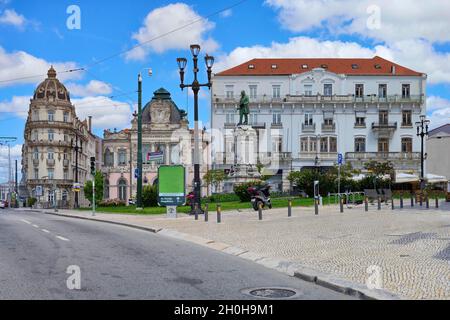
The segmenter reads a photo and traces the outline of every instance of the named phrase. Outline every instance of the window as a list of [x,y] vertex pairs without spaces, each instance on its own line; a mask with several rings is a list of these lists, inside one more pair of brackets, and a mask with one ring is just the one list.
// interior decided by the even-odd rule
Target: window
[[357,115],[355,119],[355,126],[364,127],[366,126],[365,121],[365,117],[362,117]]
[[333,126],[333,119],[334,115],[333,112],[324,112],[324,125],[330,127],[328,126]]
[[376,64],[374,65],[375,69],[381,69],[381,65],[380,64]]
[[355,96],[360,98],[364,96],[364,85],[362,84],[355,84]]
[[406,111],[402,111],[402,126],[412,126],[412,114],[411,110],[404,110]]
[[281,94],[281,86],[279,85],[274,85],[272,86],[273,94],[273,98],[280,98]]
[[127,183],[125,179],[120,179],[118,183],[118,195],[120,200],[125,201],[127,200]]
[[48,111],[48,120],[49,122],[53,122],[54,120],[54,113],[55,115],[54,111]]
[[387,84],[379,84],[378,90],[378,94],[379,98],[386,98],[387,94]]
[[67,190],[63,190],[62,192],[62,196],[60,197],[62,197],[62,201],[66,202],[68,199],[68,194]]
[[69,171],[66,169],[64,169],[63,174],[63,179],[65,180],[69,180]]
[[388,138],[379,138],[378,141],[378,152],[389,152],[389,142]]
[[65,130],[64,135],[64,140],[65,142],[69,142],[69,135]]
[[332,84],[324,84],[324,95],[327,96],[332,96]]
[[33,159],[34,159],[38,160],[39,158],[39,151],[37,147],[35,147],[33,153]]
[[402,152],[409,153],[413,152],[412,151],[412,138],[406,137],[401,139],[401,144]]
[[32,132],[31,137],[32,141],[37,141],[38,139],[38,131],[36,130],[32,130]]
[[410,98],[410,85],[408,84],[402,84],[402,98]]
[[301,152],[308,152],[308,138],[306,137],[302,137],[300,140],[300,148]]
[[54,150],[51,148],[49,148],[47,152],[47,158],[51,160],[55,159],[54,158]]
[[275,137],[273,138],[272,139],[272,150],[274,153],[278,153],[282,152],[282,137]]
[[232,99],[234,96],[234,86],[232,85],[226,85],[225,88],[226,94],[226,98],[228,99]]
[[271,67],[273,69],[277,69],[277,65],[276,64],[272,64]]
[[320,152],[324,153],[328,152],[328,137],[321,137],[320,140]]
[[308,65],[306,64],[304,64],[300,67],[303,69],[308,69]]
[[54,169],[50,169],[49,167],[48,172],[48,179],[54,179]]
[[105,179],[104,182],[104,199],[109,199],[109,191],[110,187],[109,183],[109,179]]
[[330,137],[329,140],[329,152],[336,153],[337,151],[337,138],[335,137]]
[[313,115],[308,113],[306,113],[305,116],[305,125],[313,125]]
[[255,85],[250,85],[249,88],[250,94],[250,98],[255,99],[257,96],[257,86]]
[[110,167],[114,166],[114,153],[109,150],[109,148],[108,147],[105,151],[104,159],[105,163],[105,166]]
[[54,131],[51,129],[49,129],[48,132],[48,141],[50,141],[50,142],[54,140]]
[[384,110],[380,110],[382,111],[379,111],[379,121],[380,125],[387,125],[388,123],[388,111]]
[[359,137],[355,138],[355,152],[365,152],[366,148],[365,147],[365,138],[363,137]]
[[308,85],[304,85],[304,92],[305,96],[311,96],[313,95],[312,90],[312,85],[310,84],[306,84]]
[[40,169],[36,168],[34,170],[34,179],[37,179],[35,180],[39,179],[39,170]]
[[69,113],[68,112],[64,112],[63,116],[63,120],[64,122],[68,122],[69,120]]
[[248,67],[248,69],[254,69],[255,67],[255,65],[253,64],[249,64]]
[[309,151],[312,152],[316,152],[317,150],[317,138],[315,137],[310,137],[309,140]]
[[358,69],[359,68],[358,64],[352,64],[351,68],[352,66],[352,69]]
[[32,114],[32,120],[35,121],[39,121],[39,112],[36,110],[34,110]]
[[273,116],[272,124],[281,124],[281,113],[279,112],[275,112],[274,111]]
[[119,163],[118,164],[119,166],[123,166],[126,165],[127,160],[127,156],[126,151],[125,149],[121,149],[119,150],[118,159]]
[[227,113],[226,116],[226,123],[229,124],[234,124],[235,122],[234,118],[235,114],[236,113]]

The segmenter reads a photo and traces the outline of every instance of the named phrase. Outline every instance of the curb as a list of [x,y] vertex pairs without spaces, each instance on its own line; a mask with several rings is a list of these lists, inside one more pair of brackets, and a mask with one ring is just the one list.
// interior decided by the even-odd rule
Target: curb
[[171,229],[159,229],[112,221],[98,219],[87,217],[76,216],[58,213],[37,210],[32,212],[42,213],[52,215],[106,223],[119,225],[146,231],[167,236],[175,239],[182,240],[197,244],[208,248],[251,261],[263,266],[300,279],[309,282],[313,282],[318,285],[362,300],[401,300],[401,297],[386,290],[374,289],[369,289],[365,286],[355,282],[342,279],[330,274],[306,267],[298,263],[264,256],[232,245],[184,233]]

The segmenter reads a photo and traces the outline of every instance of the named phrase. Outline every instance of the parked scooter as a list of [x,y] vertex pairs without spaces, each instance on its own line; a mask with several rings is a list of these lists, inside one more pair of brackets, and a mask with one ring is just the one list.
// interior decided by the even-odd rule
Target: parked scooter
[[262,185],[264,186],[253,187],[249,187],[247,190],[251,197],[251,202],[253,207],[256,212],[261,204],[262,208],[269,207],[267,208],[272,208],[272,206],[270,198],[270,186],[268,185]]

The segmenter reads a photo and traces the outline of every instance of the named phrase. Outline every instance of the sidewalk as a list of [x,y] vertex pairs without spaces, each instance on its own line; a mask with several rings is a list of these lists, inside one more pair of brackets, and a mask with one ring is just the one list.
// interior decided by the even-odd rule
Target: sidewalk
[[[293,208],[291,218],[287,217],[287,209],[275,209],[263,211],[263,220],[259,222],[257,212],[222,212],[222,223],[217,224],[215,212],[209,212],[209,222],[203,222],[203,216],[199,216],[199,221],[195,221],[193,216],[183,216],[177,219],[167,219],[163,216],[145,216],[97,213],[94,219],[129,224],[146,228],[153,231],[185,238],[184,234],[190,235],[187,240],[214,246],[218,249],[233,254],[233,250],[241,250],[240,255],[247,251],[255,255],[252,260],[265,262],[270,265],[269,261],[289,261],[314,270],[335,276],[364,286],[368,277],[367,268],[371,266],[381,267],[382,275],[383,289],[405,298],[414,299],[450,299],[450,204],[442,202],[440,209],[408,208],[392,211],[390,207],[383,206],[380,212],[375,206],[370,206],[369,212],[364,212],[364,206],[358,206],[352,209],[345,208],[345,212],[340,214],[338,206],[321,207],[319,215],[314,215],[314,208]],[[77,217],[90,218],[91,212],[67,211],[62,209],[59,213]]]

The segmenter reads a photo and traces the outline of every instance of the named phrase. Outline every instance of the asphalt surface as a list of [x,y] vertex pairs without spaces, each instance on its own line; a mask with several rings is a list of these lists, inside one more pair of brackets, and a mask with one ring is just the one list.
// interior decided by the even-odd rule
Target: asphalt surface
[[[53,216],[44,214],[5,209],[0,211],[0,299],[238,299],[256,299],[241,292],[248,288],[271,287],[285,287],[295,289],[298,293],[297,299],[352,299],[350,297],[299,279],[282,274],[246,260],[197,245],[144,231],[105,223]],[[80,270],[81,289],[70,290],[67,286],[67,279],[72,275],[66,272],[69,266],[78,266]]]

